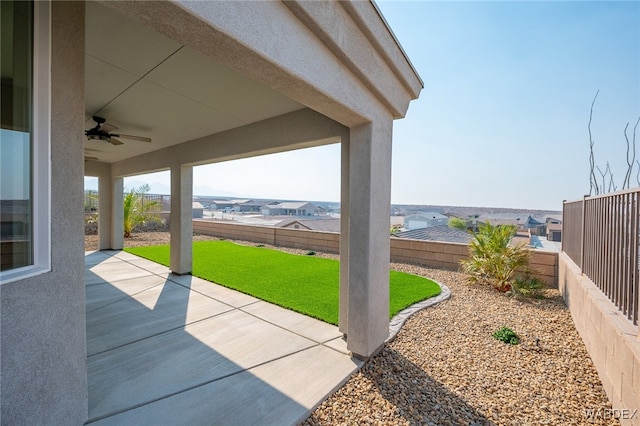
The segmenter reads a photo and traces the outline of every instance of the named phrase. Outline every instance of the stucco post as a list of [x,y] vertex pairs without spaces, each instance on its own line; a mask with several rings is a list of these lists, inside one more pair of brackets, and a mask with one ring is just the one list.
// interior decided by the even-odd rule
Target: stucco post
[[112,191],[111,196],[111,234],[110,232],[111,241],[110,248],[114,250],[122,250],[124,243],[124,212],[123,208],[124,194],[123,177],[110,178]]
[[341,231],[340,238],[340,273],[339,306],[339,331],[346,335],[348,331],[348,316],[349,308],[348,304],[349,298],[349,240],[350,236],[349,229],[349,187],[350,183],[349,174],[349,141],[343,139],[341,143],[341,205],[340,216],[341,222],[340,227]]
[[110,176],[102,174],[98,176],[98,226],[99,250],[106,250],[111,248],[112,210],[113,195],[112,194],[112,184]]
[[180,274],[186,274],[192,272],[192,237],[193,233],[192,212],[192,200],[193,166],[171,166],[171,203],[170,226],[170,268],[173,273]]
[[391,168],[391,147],[392,123],[391,119],[351,128],[349,148],[349,239],[347,348],[357,357],[366,358],[375,354],[383,345],[389,334],[389,275],[390,249],[389,224]]

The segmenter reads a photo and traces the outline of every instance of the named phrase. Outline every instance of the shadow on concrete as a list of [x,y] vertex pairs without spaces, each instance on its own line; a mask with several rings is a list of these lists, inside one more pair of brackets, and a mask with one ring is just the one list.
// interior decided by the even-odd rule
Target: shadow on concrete
[[256,326],[256,318],[221,302],[191,290],[190,277],[180,277],[179,283],[155,274],[111,282],[104,279],[109,274],[91,272],[100,264],[118,274],[126,273],[128,265],[113,258],[117,253],[107,254],[103,252],[88,255],[86,275],[87,289],[87,351],[89,424],[175,425],[214,424],[294,424],[309,415],[309,408],[275,387],[269,379],[274,373],[265,367],[314,350],[315,343],[263,321]]

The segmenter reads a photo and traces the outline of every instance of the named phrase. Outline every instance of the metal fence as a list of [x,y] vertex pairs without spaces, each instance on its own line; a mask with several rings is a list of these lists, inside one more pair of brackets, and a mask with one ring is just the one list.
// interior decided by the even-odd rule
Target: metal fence
[[[156,194],[151,194],[143,193],[138,201],[140,203],[139,208],[142,211],[155,212],[170,211],[170,203],[171,197],[170,195]],[[98,208],[98,191],[92,190],[84,190],[84,208],[85,212],[97,212]]]
[[592,197],[586,197],[582,200],[564,203],[563,214],[563,237],[562,249],[581,269],[584,274],[636,325],[638,324],[639,295],[639,212],[640,188]]
[[96,212],[98,207],[98,192],[95,190],[84,190],[84,212]]
[[155,212],[166,211],[170,211],[170,195],[155,194],[151,194],[143,193],[139,200],[141,211]]

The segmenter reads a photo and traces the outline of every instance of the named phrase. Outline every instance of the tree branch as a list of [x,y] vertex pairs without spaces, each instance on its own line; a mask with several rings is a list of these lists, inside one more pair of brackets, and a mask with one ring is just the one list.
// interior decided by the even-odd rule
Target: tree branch
[[589,156],[590,164],[590,190],[589,195],[592,195],[592,191],[595,189],[596,192],[595,195],[598,195],[598,187],[596,179],[594,167],[595,167],[594,154],[593,148],[594,146],[594,142],[592,138],[591,125],[594,105],[596,101],[597,97],[599,93],[599,88],[594,97],[591,105],[589,118],[588,127],[590,146],[590,158]]

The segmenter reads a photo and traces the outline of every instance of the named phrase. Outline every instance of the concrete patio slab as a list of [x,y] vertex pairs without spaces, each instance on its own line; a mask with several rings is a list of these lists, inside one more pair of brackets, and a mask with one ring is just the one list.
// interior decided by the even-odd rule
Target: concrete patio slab
[[326,396],[341,386],[360,365],[359,362],[323,346],[317,346],[264,364],[196,387],[98,421],[96,425],[293,425],[304,419]]
[[109,251],[113,256],[121,260],[130,261],[136,261],[145,260],[145,259],[125,251],[111,250],[113,251]]
[[[218,379],[313,346],[313,342],[265,322],[258,322],[248,314],[235,310],[169,332],[153,336],[134,345],[127,345],[92,357],[89,380],[90,412],[95,416],[102,416],[115,412],[124,405],[140,405],[151,402],[168,395]],[[101,395],[93,399],[92,395]]]
[[104,263],[115,262],[120,260],[108,252],[100,251],[94,251],[90,252],[85,252],[85,268],[90,268],[90,267],[99,263]]
[[345,382],[362,363],[350,356],[345,343],[336,327],[191,276],[172,275],[128,253],[104,252],[90,255],[87,271],[87,340],[89,395],[89,423],[126,425],[261,424],[295,424],[306,417],[323,399]]
[[165,279],[156,275],[146,276],[124,280],[109,282],[103,281],[86,286],[86,311],[92,311],[120,300],[124,300],[129,297],[132,297],[141,292],[165,283]]
[[237,308],[258,302],[259,299],[237,291],[218,285],[212,285],[212,283],[203,279],[189,275],[161,274],[171,281],[187,287],[194,291],[223,302]]
[[331,348],[337,351],[350,356],[350,352],[347,348],[347,342],[345,338],[343,337],[339,337],[332,340],[328,341],[324,343],[324,346]]
[[257,317],[315,341],[319,343],[323,343],[342,336],[337,327],[332,325],[301,314],[296,313],[278,306],[262,301],[258,301],[260,302],[244,307],[243,311],[247,312]]
[[232,309],[232,307],[197,293],[167,280],[163,285],[153,287],[127,298],[93,311],[87,318],[87,355],[92,355],[130,343],[157,334],[172,330],[190,323],[214,316]]
[[170,269],[167,267],[158,263],[142,258],[136,259],[128,259],[127,262],[133,265],[138,266],[143,269],[147,271],[152,272],[156,274],[170,273]]
[[123,261],[113,261],[109,262],[104,262],[91,266],[86,274],[86,284],[92,284],[105,281],[117,281],[151,275],[152,273],[139,267]]

